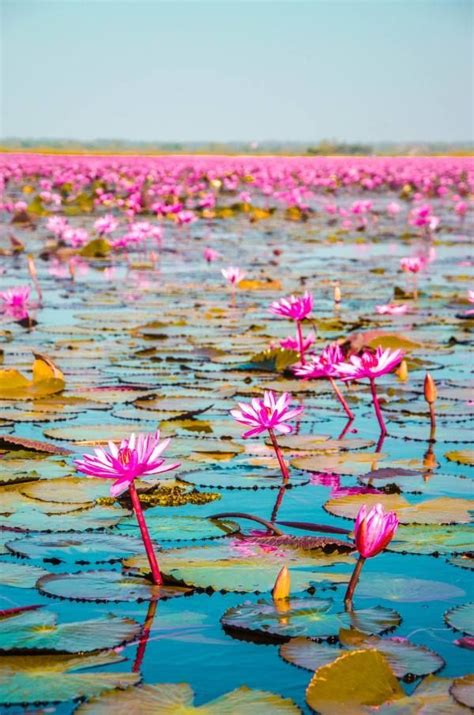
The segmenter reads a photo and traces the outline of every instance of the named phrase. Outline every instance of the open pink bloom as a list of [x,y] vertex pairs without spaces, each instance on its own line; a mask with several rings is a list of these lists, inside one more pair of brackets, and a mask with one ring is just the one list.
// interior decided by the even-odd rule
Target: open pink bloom
[[300,366],[296,366],[293,370],[296,375],[304,379],[309,379],[325,377],[339,377],[339,371],[338,366],[344,362],[344,356],[340,347],[336,342],[325,347],[320,355],[312,358],[307,364]]
[[316,340],[316,335],[313,331],[309,331],[307,335],[303,337],[302,345],[301,347],[298,335],[295,337],[289,336],[286,338],[279,341],[281,347],[288,350],[300,351],[302,346],[303,351],[307,350],[313,345]]
[[16,320],[22,320],[28,316],[28,312],[30,296],[30,286],[18,286],[0,292],[0,300],[2,301],[1,310],[6,314]]
[[468,292],[468,300],[470,303],[474,303],[474,290],[469,289]]
[[301,297],[297,297],[293,295],[287,298],[283,298],[272,303],[269,309],[271,313],[297,321],[301,321],[307,317],[311,312],[313,308],[313,295],[307,292]]
[[230,266],[221,270],[222,274],[229,284],[233,287],[237,285],[242,281],[246,274],[237,267]]
[[398,304],[387,304],[383,305],[376,305],[376,312],[381,315],[387,314],[390,315],[401,315],[405,314],[408,310],[408,305],[404,304],[396,305]]
[[111,233],[118,227],[118,220],[113,216],[107,213],[107,215],[98,219],[94,223],[94,228],[99,235],[103,235]]
[[368,511],[366,505],[362,506],[358,513],[354,528],[355,539],[356,547],[362,557],[367,558],[375,556],[383,550],[392,539],[398,527],[399,522],[397,516],[394,512],[389,512],[385,513],[382,504],[377,504]]
[[289,410],[289,405],[292,399],[290,393],[284,393],[277,399],[275,393],[271,391],[265,391],[263,399],[253,398],[250,404],[244,403],[238,403],[240,409],[231,410],[231,414],[237,422],[253,427],[241,436],[246,439],[257,435],[267,430],[271,430],[283,434],[287,434],[291,432],[293,428],[285,422],[294,418],[303,412],[304,407],[297,407]]
[[389,373],[401,362],[404,357],[403,351],[399,349],[393,350],[388,348],[384,350],[379,346],[374,353],[369,351],[364,351],[361,356],[352,355],[349,360],[350,361],[339,364],[338,368],[340,376],[343,380],[358,380],[366,378],[372,381],[376,378]]
[[402,270],[406,272],[417,273],[425,267],[426,262],[423,258],[417,257],[407,257],[400,260],[400,266]]
[[119,447],[112,442],[108,444],[109,450],[98,448],[94,450],[95,455],[84,455],[83,459],[75,461],[75,467],[89,477],[107,478],[115,480],[111,488],[111,495],[115,497],[125,492],[136,478],[163,473],[175,469],[181,465],[177,463],[166,463],[161,455],[171,440],[167,439],[160,442],[160,434],[158,430],[155,434],[145,433],[133,434],[127,439],[123,439]]
[[65,242],[73,247],[77,248],[81,247],[86,244],[89,240],[89,236],[88,231],[82,228],[78,228],[68,227],[62,233],[61,237]]
[[401,209],[400,205],[396,202],[390,202],[386,207],[386,211],[389,215],[393,217],[397,215],[401,210]]
[[209,263],[213,262],[219,258],[220,254],[212,248],[206,247],[203,253],[204,259]]
[[48,218],[46,225],[49,231],[59,238],[61,238],[63,233],[69,226],[68,221],[64,217],[56,216],[52,216]]

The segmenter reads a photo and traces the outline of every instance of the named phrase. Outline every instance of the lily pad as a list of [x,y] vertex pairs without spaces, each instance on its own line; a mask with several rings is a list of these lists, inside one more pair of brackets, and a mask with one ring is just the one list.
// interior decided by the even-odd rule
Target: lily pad
[[327,501],[324,507],[329,513],[351,519],[355,519],[360,508],[364,504],[370,507],[378,503],[382,504],[386,511],[395,511],[401,524],[440,524],[469,523],[471,519],[471,513],[474,508],[472,500],[441,497],[411,504],[399,495],[373,494],[356,494],[354,495],[343,496]]
[[125,516],[130,515],[127,510],[109,506],[96,506],[93,508],[73,511],[69,513],[49,515],[36,509],[26,509],[20,510],[8,516],[0,516],[0,527],[14,528],[25,531],[56,532],[99,530],[114,526]]
[[302,711],[289,699],[285,699],[278,695],[265,691],[251,689],[244,686],[223,695],[203,705],[195,706],[193,692],[190,686],[184,683],[175,684],[161,683],[154,685],[142,685],[122,691],[115,691],[90,700],[79,707],[76,711],[79,715],[101,715],[105,713],[114,713],[114,715],[128,715],[133,712],[140,713],[162,713],[168,715],[181,715],[185,713],[205,713],[209,715],[258,715],[262,713],[273,715],[297,715]]
[[[453,698],[450,693],[453,682],[450,678],[440,678],[433,675],[429,675],[417,686],[412,695],[389,701],[380,706],[376,712],[382,715],[467,715],[466,708],[458,704]],[[370,709],[362,711],[364,713],[374,711]]]
[[[239,525],[235,522],[225,520],[213,521],[207,518],[188,516],[165,516],[147,515],[147,525],[151,538],[159,542],[164,541],[189,541],[221,538],[239,531]],[[119,531],[132,536],[138,536],[140,532],[135,517],[130,517],[120,522],[117,527]]]
[[445,615],[445,619],[448,625],[455,630],[460,631],[469,636],[474,636],[474,603],[467,603],[450,609]]
[[[339,635],[345,648],[350,649],[375,649],[383,654],[397,678],[403,678],[409,675],[420,677],[438,671],[444,664],[444,660],[438,655],[425,647],[416,645],[403,638],[381,638],[375,635],[369,636],[357,630],[340,630]],[[332,662],[344,652],[339,649],[324,643],[319,643],[307,638],[299,637],[289,640],[280,647],[280,654],[283,659],[297,666],[313,671],[324,665]]]
[[49,502],[83,503],[92,502],[100,498],[110,497],[110,490],[111,480],[98,479],[75,477],[71,476],[47,481],[42,480],[26,485],[20,488],[21,493],[33,499]]
[[334,473],[346,475],[361,475],[367,472],[368,465],[371,470],[376,469],[379,461],[387,456],[381,453],[365,452],[356,453],[348,452],[342,452],[340,453],[334,453],[320,454],[295,458],[291,460],[291,466],[306,471],[324,473]]
[[13,614],[7,617],[0,617],[0,651],[6,651],[31,650],[68,653],[87,652],[116,647],[132,640],[139,635],[141,628],[140,624],[129,618],[124,618],[109,614],[104,618],[68,623],[57,623],[57,616],[53,613],[41,609]]
[[398,529],[393,539],[387,547],[388,550],[404,553],[425,554],[446,554],[462,552],[472,548],[474,536],[474,527],[467,525],[440,526],[430,525],[419,525],[405,526],[401,525]]
[[378,650],[369,650],[350,651],[339,656],[335,661],[316,670],[306,692],[306,699],[311,708],[322,715],[351,715],[368,712],[375,706],[379,706],[388,700],[396,700],[403,697],[404,693],[390,667],[386,658]]
[[81,445],[95,445],[106,444],[110,441],[115,442],[120,442],[121,440],[130,436],[130,434],[137,431],[137,427],[136,423],[124,424],[105,424],[101,423],[92,425],[77,425],[54,428],[48,428],[43,431],[44,435],[52,439],[77,443]]
[[165,599],[184,595],[189,589],[172,586],[157,586],[143,578],[123,575],[114,571],[84,571],[70,574],[50,574],[39,580],[37,586],[40,593],[64,599],[80,601],[111,602],[133,601],[134,602],[157,599]]
[[0,570],[0,584],[7,586],[26,589],[33,589],[38,579],[49,574],[49,572],[41,568],[35,566],[19,564],[7,562],[2,562]]
[[[292,588],[295,592],[305,590],[318,582],[343,583],[348,582],[350,574],[346,567],[354,565],[353,557],[343,554],[325,554],[323,550],[303,551],[283,545],[279,547],[259,545],[257,541],[248,542],[237,540],[232,540],[210,546],[195,546],[190,548],[169,550],[160,554],[160,566],[163,573],[172,580],[202,589],[209,589],[213,591],[266,592],[272,589],[277,575],[283,565],[287,566],[291,574]],[[149,566],[145,557],[133,557],[124,561],[126,568],[134,573],[149,574]],[[341,572],[332,568],[339,564],[347,569]]]
[[82,670],[121,662],[123,659],[113,653],[83,656],[57,655],[9,655],[0,657],[0,703],[7,705],[24,705],[28,703],[39,703],[60,702],[98,695],[108,689],[125,687],[136,684],[141,677],[136,673],[116,672],[105,673],[99,672],[75,673]]
[[140,538],[103,533],[97,534],[79,533],[57,534],[46,535],[36,534],[25,538],[10,540],[6,543],[8,550],[18,556],[54,562],[70,561],[76,563],[101,563],[115,561],[130,555],[143,553],[143,544]]
[[459,464],[471,466],[474,466],[474,450],[461,450],[457,451],[451,451],[446,453],[445,456],[448,460],[453,461]]
[[[193,470],[180,475],[180,479],[184,482],[205,488],[234,489],[279,489],[282,485],[282,477],[280,472],[273,472],[263,468],[258,468],[244,465],[226,468],[214,467],[210,469]],[[309,483],[309,477],[292,471],[287,487],[291,489],[295,486],[301,486]]]
[[454,598],[464,597],[465,593],[462,589],[452,584],[444,582],[405,577],[391,573],[384,574],[363,572],[360,582],[357,587],[357,597],[378,598],[398,602],[414,603],[415,602],[448,601]]
[[248,602],[227,610],[220,621],[226,630],[249,632],[277,640],[283,640],[303,636],[313,639],[325,639],[336,636],[341,628],[348,628],[352,625],[367,634],[379,634],[397,627],[402,620],[396,611],[377,606],[373,608],[351,612],[339,611],[331,599],[325,600],[314,598],[291,598],[286,601],[261,600],[255,603]]
[[474,708],[474,673],[463,677],[455,679],[450,689],[450,692],[457,702],[469,708]]

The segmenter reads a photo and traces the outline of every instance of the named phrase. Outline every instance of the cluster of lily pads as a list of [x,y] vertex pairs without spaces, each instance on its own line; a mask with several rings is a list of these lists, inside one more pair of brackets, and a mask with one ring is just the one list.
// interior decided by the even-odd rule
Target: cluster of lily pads
[[[296,713],[306,706],[319,713],[468,712],[473,703],[473,676],[466,675],[474,639],[468,577],[472,566],[472,454],[473,396],[468,355],[472,325],[469,299],[472,172],[464,159],[383,159],[83,158],[12,156],[6,162],[3,215],[12,224],[1,245],[3,313],[0,383],[0,705],[30,709],[37,703],[67,703],[78,712],[179,712],[203,706],[214,713]],[[418,257],[423,278],[415,286],[405,281],[402,259]],[[205,654],[230,665],[217,683]],[[163,656],[167,643],[180,643],[183,657]],[[233,288],[230,306],[222,278]],[[451,677],[437,675],[448,664]]]

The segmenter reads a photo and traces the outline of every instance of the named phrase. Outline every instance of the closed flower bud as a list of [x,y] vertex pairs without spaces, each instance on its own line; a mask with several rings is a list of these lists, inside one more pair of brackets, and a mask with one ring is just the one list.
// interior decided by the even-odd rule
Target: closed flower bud
[[431,373],[426,373],[424,384],[424,396],[426,401],[430,404],[435,403],[437,395],[437,391],[435,383],[433,379],[430,374]]

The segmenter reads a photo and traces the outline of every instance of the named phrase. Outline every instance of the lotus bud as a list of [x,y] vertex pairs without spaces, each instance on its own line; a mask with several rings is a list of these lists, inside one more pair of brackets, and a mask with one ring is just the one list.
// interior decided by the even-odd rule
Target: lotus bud
[[404,382],[407,381],[408,377],[408,369],[407,365],[406,360],[402,360],[398,369],[397,373],[400,380]]
[[290,574],[286,566],[283,566],[277,576],[272,592],[272,597],[274,601],[279,601],[288,599],[290,595],[291,583]]
[[338,304],[341,302],[341,291],[340,287],[338,283],[336,283],[336,284],[334,287],[334,301],[337,305]]
[[424,384],[424,395],[425,399],[431,406],[436,400],[437,395],[437,391],[435,383],[433,379],[430,374],[431,373],[426,373]]

